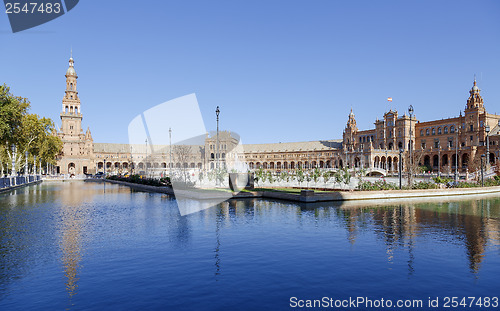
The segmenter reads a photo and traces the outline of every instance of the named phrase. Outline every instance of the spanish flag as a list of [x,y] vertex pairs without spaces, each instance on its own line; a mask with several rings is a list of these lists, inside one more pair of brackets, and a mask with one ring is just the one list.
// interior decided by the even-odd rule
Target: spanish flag
[[387,101],[392,102],[392,97],[388,97],[387,100]]

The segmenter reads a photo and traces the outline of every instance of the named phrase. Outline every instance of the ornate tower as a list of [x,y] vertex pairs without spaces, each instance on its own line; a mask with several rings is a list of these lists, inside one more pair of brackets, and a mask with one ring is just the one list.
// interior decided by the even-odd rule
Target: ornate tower
[[77,75],[74,66],[74,61],[72,57],[69,60],[69,67],[66,72],[66,87],[64,96],[62,102],[62,110],[60,114],[62,125],[58,135],[61,139],[63,143],[63,150],[59,160],[59,172],[63,174],[67,174],[76,176],[88,173],[93,167],[92,163],[93,153],[93,141],[89,128],[85,134],[82,129],[82,116],[80,108],[80,99],[77,90]]
[[77,87],[77,79],[78,77],[74,68],[74,61],[72,57],[69,60],[69,67],[66,72],[66,88],[62,103],[62,111],[60,115],[62,123],[61,131],[66,135],[71,136],[78,136],[82,131],[81,125],[82,119],[80,108],[80,100],[78,96]]
[[358,131],[354,114],[351,107],[351,111],[349,115],[345,130],[344,129],[343,138],[343,148],[346,148],[351,151],[354,147],[355,141],[355,135]]
[[476,79],[474,79],[473,88],[469,91],[470,95],[467,101],[467,105],[466,106],[465,111],[473,110],[477,110],[481,112],[484,112],[484,104],[483,99],[480,94],[480,90],[477,86]]

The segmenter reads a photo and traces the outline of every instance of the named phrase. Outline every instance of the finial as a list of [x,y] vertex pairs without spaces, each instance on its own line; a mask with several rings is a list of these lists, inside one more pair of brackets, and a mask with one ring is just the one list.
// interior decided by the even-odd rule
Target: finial
[[474,74],[474,85],[476,85],[476,74]]

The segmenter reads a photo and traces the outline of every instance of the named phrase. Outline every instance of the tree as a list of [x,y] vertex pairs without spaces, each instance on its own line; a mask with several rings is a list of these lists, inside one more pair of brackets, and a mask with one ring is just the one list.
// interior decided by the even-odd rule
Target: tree
[[[9,167],[15,171],[19,169],[26,160],[26,152],[28,152],[29,161],[35,164],[33,160],[36,155],[42,164],[50,163],[55,164],[55,159],[62,149],[62,141],[56,135],[56,130],[53,121],[48,118],[40,117],[35,114],[28,114],[30,106],[29,101],[25,98],[13,96],[7,86],[0,86],[0,153],[1,171],[4,175]],[[12,150],[12,146],[15,146],[15,154]],[[14,163],[14,168],[11,167],[13,161]]]
[[175,145],[173,149],[173,152],[177,163],[180,163],[180,172],[179,170],[181,181],[186,184],[189,180],[188,164],[189,158],[191,154],[191,146],[187,145]]

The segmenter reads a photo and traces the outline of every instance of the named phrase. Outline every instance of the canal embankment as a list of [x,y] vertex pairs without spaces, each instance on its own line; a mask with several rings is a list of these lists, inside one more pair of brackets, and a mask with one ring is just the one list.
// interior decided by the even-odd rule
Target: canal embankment
[[[415,200],[422,199],[471,196],[491,195],[500,194],[500,186],[492,186],[490,187],[460,188],[434,189],[410,190],[389,190],[367,191],[329,191],[319,192],[311,190],[301,190],[287,191],[271,188],[254,191],[247,190],[239,192],[232,192],[229,199],[257,198],[267,198],[299,202],[358,201],[376,201],[408,199]],[[179,196],[185,198],[201,200],[210,200],[223,198],[227,199],[228,195],[228,191],[221,190],[201,189],[184,190],[179,189],[174,192],[172,188],[168,187],[160,187],[106,179],[88,179],[85,181],[96,182],[107,182],[127,186],[135,190],[162,193]]]
[[0,178],[0,193],[2,193],[21,188],[30,185],[37,184],[42,182],[41,176],[37,175],[31,175],[27,176],[20,176],[6,177]]

